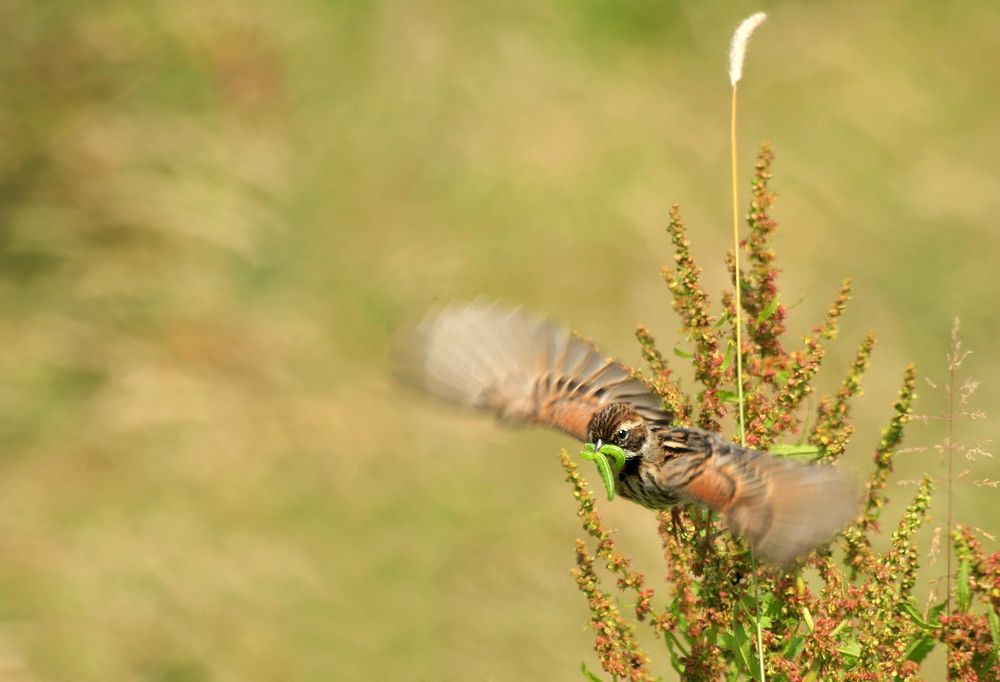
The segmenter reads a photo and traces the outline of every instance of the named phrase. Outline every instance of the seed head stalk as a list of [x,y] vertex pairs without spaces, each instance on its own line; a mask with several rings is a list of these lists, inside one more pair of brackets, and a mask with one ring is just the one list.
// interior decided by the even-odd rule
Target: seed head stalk
[[[737,157],[737,85],[742,76],[742,68],[747,47],[751,34],[766,18],[766,13],[756,13],[744,20],[734,33],[731,43],[729,58],[729,73],[732,89],[731,112],[731,164],[734,252],[736,375],[736,381],[739,412],[739,437],[741,446],[746,448],[744,397],[743,390],[741,278],[739,263],[739,254],[740,250]],[[766,682],[760,611],[759,589],[755,556],[751,546],[751,568],[753,573],[756,639],[759,667],[759,680]]]
[[947,539],[946,546],[946,613],[948,625],[945,635],[946,653],[946,679],[950,681],[952,677],[952,640],[953,632],[951,595],[953,586],[952,559],[953,499],[953,458],[955,446],[954,441],[954,424],[957,417],[955,404],[956,394],[960,390],[956,386],[956,372],[969,351],[962,352],[961,345],[958,337],[959,321],[956,317],[952,329],[948,360],[949,377],[946,391],[949,401],[947,420],[947,435],[945,451],[947,462],[947,527],[945,535]]

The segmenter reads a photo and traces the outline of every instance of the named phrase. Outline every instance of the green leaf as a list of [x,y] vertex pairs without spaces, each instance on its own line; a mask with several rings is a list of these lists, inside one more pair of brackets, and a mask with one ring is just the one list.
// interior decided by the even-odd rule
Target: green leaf
[[589,671],[585,663],[586,662],[581,662],[581,669],[584,676],[592,682],[604,682],[598,676]]
[[686,353],[680,350],[676,345],[673,350],[674,354],[679,357],[686,358],[690,358],[694,357],[693,353]]
[[924,634],[912,641],[905,654],[904,659],[913,661],[919,664],[935,646],[936,640],[933,635]]
[[810,632],[814,631],[815,627],[814,621],[810,612],[807,607],[803,607],[803,616],[807,626]]
[[992,668],[1000,655],[1000,618],[994,610],[991,608],[987,610],[987,615],[992,639],[993,647],[991,652],[983,666],[984,671]]
[[786,646],[782,653],[784,658],[791,660],[795,659],[803,647],[804,646],[805,638],[800,636],[795,636]]
[[861,651],[860,645],[856,640],[852,639],[847,641],[844,645],[838,648],[838,650],[841,654],[850,659],[854,659],[853,662],[857,662],[860,657]]
[[671,657],[671,664],[674,669],[679,675],[683,675],[685,668],[682,659],[688,655],[685,649],[674,634],[668,631],[664,633],[664,639]]
[[726,309],[722,314],[719,319],[715,324],[713,328],[717,329],[720,327],[731,318],[730,313]]
[[940,624],[933,624],[924,620],[920,611],[912,603],[904,603],[902,606],[903,610],[908,614],[913,622],[922,629],[930,631],[940,629]]
[[823,451],[821,447],[813,445],[775,444],[767,451],[771,454],[786,457],[806,459],[811,459],[820,455]]
[[749,637],[742,625],[737,623],[734,627],[734,644],[733,651],[739,663],[744,666],[744,673],[756,680],[760,679],[759,668],[756,658],[753,654]]
[[927,622],[936,629],[941,627],[939,620],[940,616],[945,610],[947,606],[947,600],[931,608],[928,614]]
[[[771,627],[772,619],[766,612],[771,604],[770,595],[762,593],[760,601],[760,630],[766,630]],[[757,617],[755,614],[757,609],[752,592],[743,601],[743,606],[747,611],[746,618],[755,629],[757,626]]]
[[776,311],[780,303],[780,296],[775,296],[761,312],[757,317],[757,323],[762,322],[770,318]]
[[727,346],[726,354],[720,369],[721,372],[725,372],[728,368],[731,363],[734,356],[734,342],[732,340]]
[[724,390],[717,390],[716,395],[720,401],[724,403],[738,404],[739,400],[738,395],[736,392]]
[[968,559],[966,558],[961,561],[957,572],[955,589],[958,602],[959,611],[963,613],[967,611],[971,602],[970,575],[970,565]]
[[789,371],[783,370],[775,370],[775,376],[778,384],[786,384],[790,381],[791,375]]

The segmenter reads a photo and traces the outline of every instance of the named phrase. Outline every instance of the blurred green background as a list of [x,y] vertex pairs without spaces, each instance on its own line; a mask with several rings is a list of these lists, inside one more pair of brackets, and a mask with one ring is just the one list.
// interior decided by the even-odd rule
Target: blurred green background
[[[972,356],[961,369],[982,382],[973,404],[990,418],[958,425],[962,441],[989,438],[1000,414],[1000,220],[1000,6],[991,1],[798,2],[708,3],[697,0],[353,0],[5,1],[0,7],[0,680],[579,680],[581,659],[596,669],[585,603],[569,577],[578,522],[556,456],[567,440],[552,433],[508,430],[403,393],[389,382],[386,359],[394,331],[437,303],[483,295],[554,313],[631,364],[640,364],[633,324],[646,323],[667,350],[678,344],[677,326],[658,268],[672,258],[665,227],[670,204],[679,202],[710,291],[724,289],[723,255],[730,241],[727,44],[738,21],[761,8],[771,15],[753,41],[741,89],[740,156],[744,206],[756,147],[766,139],[774,145],[783,301],[793,303],[790,344],[819,321],[843,277],[855,278],[856,294],[818,384],[834,389],[868,328],[879,337],[847,462],[863,474],[907,362],[940,381],[953,317]],[[661,573],[652,514],[616,499],[604,515],[655,586]],[[971,481],[1000,478],[991,460],[961,463],[955,517],[996,532],[998,492]],[[932,449],[900,456],[898,480],[943,471]],[[908,444],[932,447],[941,428],[913,424]],[[945,401],[925,386],[917,410],[937,414]]]

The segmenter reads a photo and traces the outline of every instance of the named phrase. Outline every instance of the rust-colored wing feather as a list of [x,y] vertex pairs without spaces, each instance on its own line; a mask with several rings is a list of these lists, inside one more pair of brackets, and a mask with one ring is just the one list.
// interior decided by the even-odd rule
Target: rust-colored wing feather
[[584,440],[592,416],[608,403],[627,403],[650,422],[668,426],[673,416],[662,409],[660,400],[649,392],[641,381],[631,378],[620,365],[602,356],[563,327],[519,309],[476,302],[468,305],[453,305],[429,316],[414,330],[402,338],[397,355],[399,373],[405,380],[433,394],[458,404],[489,410],[508,422],[551,426]]
[[810,551],[815,545],[829,538],[853,520],[858,513],[861,489],[849,476],[831,466],[799,462],[744,448],[725,442],[715,434],[687,429],[666,429],[661,435],[665,457],[654,474],[664,488],[676,490],[681,497],[704,505],[720,513],[733,533],[747,537],[761,556],[771,563],[786,566]]

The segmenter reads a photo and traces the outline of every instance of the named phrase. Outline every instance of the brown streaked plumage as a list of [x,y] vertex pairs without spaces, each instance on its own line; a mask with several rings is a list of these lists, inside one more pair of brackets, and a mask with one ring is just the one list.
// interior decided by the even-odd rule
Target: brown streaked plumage
[[616,493],[651,509],[665,509],[681,502],[695,502],[720,513],[733,533],[748,537],[760,555],[773,564],[787,566],[848,524],[857,514],[861,490],[849,477],[829,466],[800,463],[727,443],[717,434],[697,429],[672,426],[673,416],[640,380],[632,378],[617,362],[605,358],[564,328],[518,309],[477,303],[448,307],[430,316],[399,345],[398,368],[402,377],[426,391],[456,403],[491,411],[506,421],[555,427],[581,440],[616,444],[627,452],[626,464],[616,473]]

